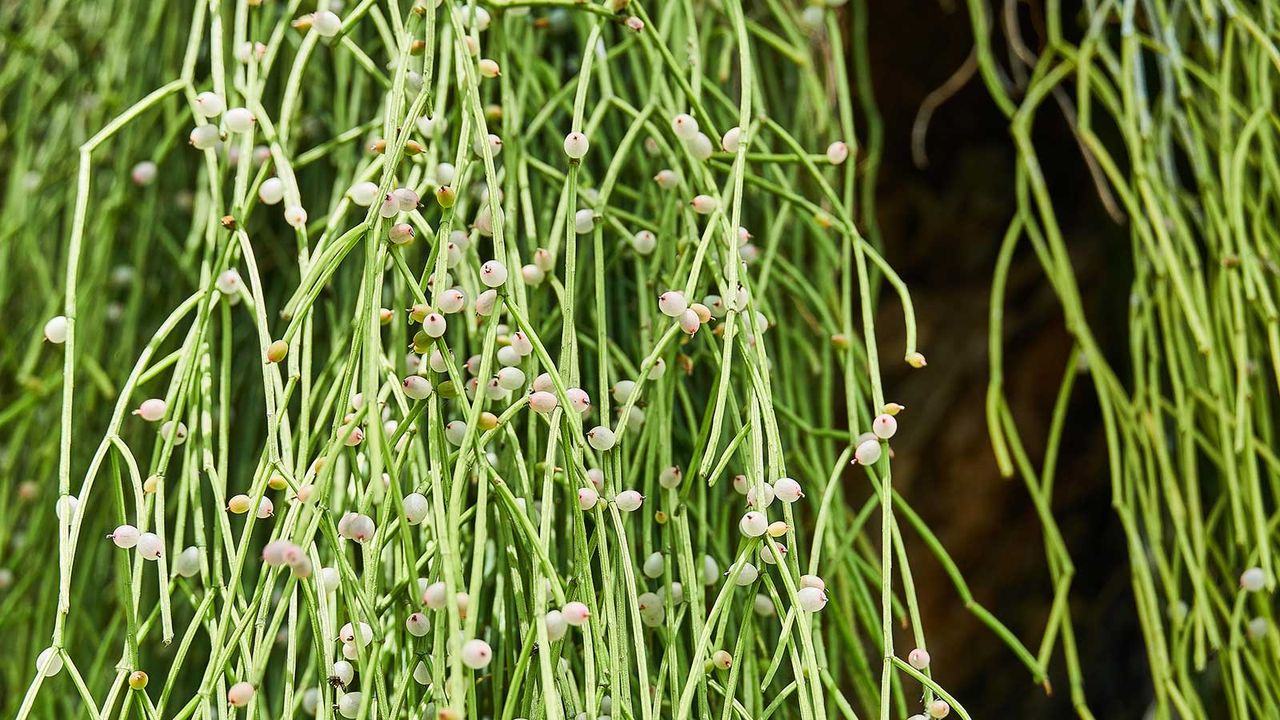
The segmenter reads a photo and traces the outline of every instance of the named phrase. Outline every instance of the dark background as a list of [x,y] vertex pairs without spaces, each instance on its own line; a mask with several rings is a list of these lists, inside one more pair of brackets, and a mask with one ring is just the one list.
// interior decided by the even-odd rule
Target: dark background
[[[912,430],[896,440],[895,480],[949,550],[976,597],[1036,652],[1053,596],[1039,521],[1021,480],[1000,477],[988,438],[984,401],[988,378],[988,313],[992,275],[1001,239],[1014,212],[1015,150],[1005,120],[976,74],[933,115],[927,136],[928,167],[913,163],[910,130],[923,100],[964,64],[974,40],[963,1],[869,2],[874,91],[885,124],[884,160],[878,186],[878,211],[889,260],[912,289],[928,368],[916,372],[894,363],[885,383],[908,409]],[[1098,718],[1141,718],[1151,694],[1132,596],[1123,535],[1111,507],[1101,423],[1087,375],[1076,382],[1064,435],[1052,506],[1076,566],[1070,604],[1090,708]],[[958,695],[974,717],[1074,718],[1059,644],[1051,667],[1052,697],[1034,683],[1011,652],[969,612],[929,550],[917,541],[911,555],[936,677]],[[1123,362],[1130,259],[1127,232],[1102,206],[1069,126],[1057,106],[1049,102],[1039,117],[1035,139],[1094,330],[1109,357]],[[1025,242],[1015,257],[1007,291],[1004,333],[1007,395],[1033,462],[1039,461],[1070,344],[1056,298]],[[882,304],[883,353],[901,347],[899,307],[890,301]],[[1019,4],[1021,34],[1027,45],[1038,48],[1036,5]],[[997,27],[992,45],[1007,62],[1004,35]]]

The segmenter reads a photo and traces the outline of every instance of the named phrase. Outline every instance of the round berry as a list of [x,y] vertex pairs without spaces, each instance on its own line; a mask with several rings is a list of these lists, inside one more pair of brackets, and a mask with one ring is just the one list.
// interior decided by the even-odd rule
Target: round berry
[[1266,575],[1264,570],[1259,567],[1251,567],[1244,571],[1240,577],[1240,587],[1247,592],[1256,592],[1260,591],[1265,587],[1266,581]]
[[483,640],[477,639],[471,639],[464,644],[461,650],[461,659],[466,666],[472,669],[482,669],[488,666],[492,659],[492,650],[488,643]]
[[581,602],[575,601],[570,601],[560,610],[565,621],[570,625],[576,627],[580,627],[588,622],[591,614],[587,606]]
[[480,271],[480,279],[488,288],[496,288],[502,285],[506,282],[508,275],[505,265],[497,260],[490,260],[483,264]]
[[893,437],[897,429],[897,421],[892,415],[886,414],[881,414],[874,419],[872,425],[872,430],[875,436],[883,440],[887,440]]
[[805,587],[799,589],[796,594],[797,605],[805,612],[814,613],[821,611],[827,603],[827,595],[825,591],[821,589],[813,587]]
[[151,398],[142,402],[134,414],[149,422],[155,422],[160,420],[164,417],[167,406],[165,400],[158,398]]
[[676,136],[684,140],[690,140],[698,134],[699,128],[697,120],[690,115],[684,113],[675,116],[672,120],[672,128]]
[[572,159],[579,160],[585,156],[589,147],[589,143],[587,138],[582,132],[571,132],[566,137],[564,141],[564,149],[566,154]]
[[688,307],[688,303],[683,293],[674,290],[670,290],[661,294],[658,298],[658,306],[660,311],[665,315],[672,318],[677,318],[681,316]]
[[923,670],[929,666],[931,658],[927,650],[920,648],[914,648],[908,655],[908,663],[914,668],[918,670]]
[[763,535],[767,531],[768,525],[767,517],[763,513],[755,511],[749,511],[742,516],[739,523],[739,528],[743,535],[754,538]]
[[626,490],[617,494],[615,498],[615,502],[618,508],[625,512],[632,512],[639,509],[643,502],[644,498],[640,493],[634,490]]
[[236,133],[247,133],[253,130],[256,120],[252,113],[247,108],[239,107],[227,111],[224,118],[224,122],[228,131]]
[[379,188],[377,184],[368,181],[364,181],[354,185],[349,189],[347,194],[355,204],[363,207],[367,207],[371,205],[378,199],[379,193]]
[[222,96],[210,91],[206,91],[198,94],[195,99],[195,108],[197,113],[206,118],[213,118],[223,113],[226,108],[226,103]]
[[43,329],[44,335],[47,341],[56,344],[61,344],[65,343],[68,335],[68,321],[65,316],[59,315],[48,320]]
[[826,159],[833,165],[838,165],[842,164],[847,160],[849,153],[849,149],[846,143],[841,141],[837,141],[830,144],[826,150]]
[[326,37],[335,37],[341,29],[342,22],[340,18],[334,13],[328,10],[320,10],[315,13],[312,18],[312,27],[319,36]]
[[195,127],[191,132],[189,137],[189,141],[192,146],[199,150],[205,150],[210,149],[216,146],[220,138],[218,130],[214,125],[210,124]]
[[410,525],[417,525],[423,522],[428,514],[429,506],[427,499],[420,493],[414,492],[405,496],[402,503],[406,522]]
[[875,439],[869,439],[860,443],[855,450],[855,458],[857,463],[863,465],[873,465],[880,459],[882,452],[881,446],[879,441]]
[[610,450],[614,445],[616,441],[616,437],[614,433],[610,428],[603,426],[596,426],[586,433],[588,443],[595,449],[602,452]]

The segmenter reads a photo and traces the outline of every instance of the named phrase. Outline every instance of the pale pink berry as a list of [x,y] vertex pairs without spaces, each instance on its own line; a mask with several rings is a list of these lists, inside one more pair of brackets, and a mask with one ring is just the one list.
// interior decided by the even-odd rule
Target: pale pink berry
[[721,146],[724,151],[731,153],[736,153],[741,145],[742,133],[741,128],[735,126],[726,131],[722,138]]
[[804,496],[800,484],[792,478],[784,477],[774,483],[773,488],[775,497],[785,503],[794,503]]
[[558,402],[556,396],[550,392],[540,391],[535,391],[529,395],[529,405],[535,412],[544,413],[548,413],[552,411],[556,408]]
[[365,436],[363,429],[356,427],[351,429],[351,430],[343,443],[348,447],[354,447],[360,444],[363,440]]
[[438,338],[445,334],[447,328],[447,321],[443,315],[436,313],[430,313],[423,319],[423,330],[429,337]]
[[220,293],[227,296],[232,296],[237,295],[243,286],[243,282],[241,276],[235,268],[230,268],[219,275],[216,281],[216,286]]
[[555,262],[554,258],[548,250],[544,248],[539,248],[534,251],[533,260],[534,264],[545,272],[551,272],[554,268]]
[[618,508],[625,512],[632,512],[639,509],[643,503],[644,497],[638,492],[634,490],[626,490],[617,494],[615,498],[615,502]]
[[463,663],[468,667],[472,669],[481,669],[489,665],[493,655],[492,650],[488,643],[479,639],[473,639],[466,642],[461,649],[461,658]]
[[636,253],[642,255],[649,255],[655,250],[657,242],[656,234],[648,230],[641,230],[633,235],[631,239],[631,246]]
[[445,431],[446,440],[456,446],[461,446],[465,438],[467,430],[467,425],[464,421],[456,420],[446,424]]
[[882,451],[879,440],[870,439],[862,442],[858,445],[855,451],[855,458],[857,463],[863,465],[873,465],[880,459]]
[[369,181],[364,181],[354,185],[349,189],[347,194],[355,204],[364,207],[371,206],[378,196],[379,188],[377,184]]
[[481,293],[475,300],[475,310],[478,315],[486,317],[490,315],[494,312],[498,298],[496,290],[490,289]]
[[775,492],[773,487],[767,483],[763,483],[758,486],[752,485],[748,488],[747,497],[747,501],[749,505],[759,508],[766,508],[773,503]]
[[414,492],[407,495],[403,498],[402,505],[406,522],[410,525],[417,525],[423,522],[428,514],[429,510],[429,504],[426,498],[420,493]]
[[821,577],[811,574],[807,574],[800,577],[800,585],[802,588],[807,587],[812,587],[824,590],[826,589],[825,581],[823,581]]
[[768,522],[767,518],[763,513],[755,511],[749,511],[742,516],[739,524],[739,528],[743,535],[754,538],[763,535],[766,531],[768,527]]
[[140,538],[140,534],[137,528],[131,525],[119,525],[108,537],[116,546],[122,549],[129,549],[136,546]]
[[685,140],[686,147],[690,153],[696,159],[700,161],[704,161],[710,158],[714,152],[714,148],[710,139],[706,134],[699,132],[690,139]]
[[400,212],[410,212],[417,208],[420,202],[420,198],[418,194],[410,188],[404,187],[400,187],[392,191],[391,197]]
[[701,194],[694,197],[690,204],[693,210],[699,214],[708,214],[715,211],[719,206],[719,199],[709,195]]
[[570,601],[561,609],[561,613],[565,621],[570,625],[575,627],[579,627],[587,623],[591,615],[590,611],[586,605],[577,601]]
[[1243,572],[1240,578],[1240,587],[1247,592],[1257,592],[1263,589],[1266,583],[1266,575],[1264,570],[1259,567],[1251,567]]
[[674,117],[672,121],[672,128],[677,137],[686,140],[691,139],[697,135],[699,131],[699,126],[697,120],[690,115],[682,113]]
[[591,406],[590,398],[586,391],[580,388],[570,388],[565,392],[572,408],[576,410],[581,414],[588,412]]
[[490,260],[482,265],[480,272],[481,281],[488,287],[492,288],[496,288],[502,285],[507,281],[508,274],[504,264],[496,260]]
[[796,594],[797,603],[801,609],[806,612],[815,613],[821,611],[827,603],[827,595],[824,590],[814,587],[805,587],[798,590]]
[[247,133],[253,130],[256,120],[252,113],[246,108],[240,107],[227,110],[223,120],[228,131],[236,133]]
[[373,632],[372,628],[368,623],[362,622],[359,623],[359,634],[357,637],[356,625],[348,621],[340,630],[338,639],[345,643],[357,643],[361,646],[367,646],[373,639]]
[[826,151],[826,157],[829,162],[834,165],[839,165],[843,163],[847,160],[849,153],[849,149],[846,143],[840,141],[836,141],[829,145]]
[[296,549],[297,546],[287,540],[281,539],[277,539],[267,544],[262,551],[262,561],[269,566],[278,567],[285,565],[287,562],[286,556],[289,550]]
[[68,322],[66,316],[58,315],[48,320],[45,325],[43,331],[47,341],[54,344],[61,344],[65,343],[68,336]]
[[250,682],[240,681],[231,686],[227,693],[227,697],[230,704],[235,707],[244,707],[249,703],[255,692],[255,688]]
[[567,632],[568,624],[561,611],[552,609],[548,611],[545,616],[545,623],[549,640],[556,641],[562,639]]
[[929,666],[931,658],[927,650],[920,648],[916,648],[911,650],[908,656],[908,663],[914,668],[918,670],[923,670]]
[[319,36],[326,37],[335,37],[341,29],[342,22],[340,18],[334,13],[328,10],[322,10],[315,12],[312,18],[312,27]]
[[386,194],[379,208],[379,214],[382,218],[387,219],[394,218],[399,211],[398,203],[393,194]]
[[131,178],[134,183],[139,186],[147,186],[152,184],[155,180],[158,174],[158,169],[155,163],[149,160],[140,162],[133,167],[131,171]]
[[415,236],[415,232],[413,227],[407,223],[397,223],[390,228],[388,232],[388,237],[391,242],[396,245],[404,245],[412,242]]
[[694,335],[701,326],[701,321],[696,311],[692,309],[686,309],[681,314],[678,319],[679,324],[683,332],[689,335]]
[[342,687],[350,686],[354,679],[354,666],[349,662],[345,660],[339,660],[333,664],[330,675],[331,680],[337,680]]
[[589,148],[589,142],[586,136],[580,132],[571,132],[566,137],[564,141],[564,149],[566,154],[572,159],[579,160],[585,156]]
[[521,275],[525,283],[532,287],[539,287],[545,279],[545,272],[533,264],[524,264],[521,269]]
[[660,311],[665,315],[672,318],[679,318],[685,311],[688,307],[688,303],[683,293],[673,290],[669,290],[658,296],[658,306]]
[[466,299],[465,293],[460,288],[451,288],[441,293],[438,300],[439,310],[446,314],[451,314],[459,312],[465,307]]
[[580,509],[584,511],[588,511],[594,508],[598,502],[599,496],[596,490],[589,488],[580,488],[577,492],[578,502]]
[[523,371],[516,367],[504,367],[498,371],[495,379],[497,383],[502,389],[510,391],[520,389],[525,384],[525,376]]
[[416,612],[409,615],[406,619],[406,628],[409,633],[416,637],[422,637],[426,635],[430,628],[430,623],[424,614]]
[[226,108],[226,103],[222,96],[210,91],[206,91],[198,94],[195,99],[195,109],[198,114],[207,118],[213,118],[223,113]]
[[273,515],[274,509],[272,500],[268,497],[263,497],[258,505],[256,516],[260,519],[264,519]]
[[133,412],[147,422],[156,422],[163,418],[167,407],[165,400],[157,398],[152,398],[146,400],[141,403],[138,409]]
[[529,355],[533,352],[533,345],[531,341],[525,333],[521,331],[517,331],[512,335],[510,347],[514,349],[521,357],[525,357]]
[[660,577],[664,571],[665,565],[665,560],[663,554],[656,551],[647,556],[642,566],[642,571],[647,578],[654,579]]
[[611,449],[616,441],[616,437],[614,433],[610,428],[603,426],[596,426],[586,433],[588,443],[595,449],[603,452]]
[[340,524],[338,529],[340,535],[356,542],[363,542],[373,537],[376,527],[373,519],[366,515],[355,513],[349,513],[342,518],[346,525]]
[[308,215],[306,211],[303,207],[296,205],[286,207],[284,215],[286,222],[292,227],[302,229],[306,224]]
[[279,203],[284,199],[285,191],[285,187],[283,181],[278,177],[269,177],[263,181],[259,187],[258,194],[260,200],[266,205],[275,205]]
[[154,533],[147,532],[139,535],[136,547],[140,556],[147,560],[158,560],[163,553],[163,542],[159,536]]
[[217,144],[220,138],[218,130],[214,125],[210,124],[194,127],[189,136],[189,141],[192,146],[199,150],[206,150],[214,148]]
[[443,609],[447,603],[447,588],[445,582],[438,581],[426,587],[422,594],[422,602],[429,608],[435,610]]
[[411,399],[418,400],[423,400],[429,398],[433,391],[432,384],[424,377],[417,375],[410,375],[403,380],[402,385],[405,395]]
[[897,421],[892,415],[886,414],[881,414],[874,419],[872,425],[872,432],[879,438],[883,440],[887,440],[893,437],[897,429]]

